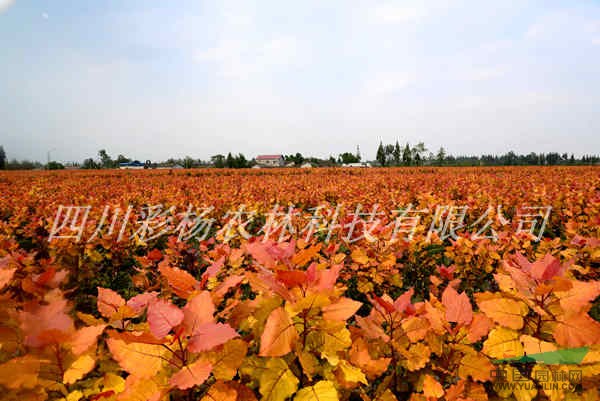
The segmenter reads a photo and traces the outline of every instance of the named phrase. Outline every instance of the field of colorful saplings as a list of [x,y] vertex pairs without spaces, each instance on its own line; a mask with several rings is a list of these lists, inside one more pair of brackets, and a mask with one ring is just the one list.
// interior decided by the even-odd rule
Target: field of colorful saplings
[[[519,400],[600,400],[600,167],[507,167],[503,168],[466,168],[194,170],[0,172],[0,400],[137,400],[270,401]],[[498,387],[493,374],[500,359],[588,346],[584,359],[576,367],[582,375],[557,388],[542,386],[537,370],[556,372],[574,367],[538,364],[525,370],[517,364],[503,364],[506,382],[520,385]],[[80,240],[56,237],[49,242],[60,206],[91,206]],[[180,224],[190,205],[192,210],[210,208],[214,223],[203,237],[180,240],[177,230],[189,229],[190,223]],[[463,225],[449,226],[451,235],[436,228],[434,212],[438,206],[468,206]],[[411,239],[394,237],[394,223],[407,205],[423,212]],[[539,242],[526,229],[525,207],[553,207]],[[310,236],[304,229],[319,204],[326,210],[338,210],[337,227],[318,220]],[[261,231],[275,205],[295,212],[288,224]],[[365,212],[377,207],[377,226],[365,216],[355,225],[358,203]],[[232,210],[237,210],[253,211],[253,221],[231,221]],[[159,205],[172,213],[157,213],[149,224],[149,207]],[[107,229],[112,218],[119,223],[111,233]],[[490,221],[477,239],[473,233]]]

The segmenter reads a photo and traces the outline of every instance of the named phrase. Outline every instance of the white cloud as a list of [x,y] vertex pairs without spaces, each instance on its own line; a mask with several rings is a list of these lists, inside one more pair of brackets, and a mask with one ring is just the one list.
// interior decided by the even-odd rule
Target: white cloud
[[48,14],[44,12],[43,14],[42,12],[42,18],[47,19],[49,18],[49,15]]
[[595,45],[600,45],[600,37],[592,39],[592,43]]
[[0,13],[4,12],[6,10],[13,4],[14,4],[14,0],[0,0]]

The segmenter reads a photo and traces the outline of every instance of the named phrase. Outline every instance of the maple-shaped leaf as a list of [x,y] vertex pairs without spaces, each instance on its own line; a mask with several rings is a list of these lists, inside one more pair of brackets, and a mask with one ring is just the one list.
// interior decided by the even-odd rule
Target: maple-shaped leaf
[[74,383],[82,378],[94,368],[96,361],[92,355],[88,354],[83,354],[73,361],[69,367],[65,371],[63,375],[63,384],[70,384]]
[[315,385],[303,388],[299,390],[294,398],[294,401],[339,401],[338,393],[334,385],[331,381],[323,380],[316,383]]
[[231,380],[236,374],[238,369],[243,362],[248,350],[248,346],[246,342],[240,339],[234,339],[227,342],[219,349],[210,352],[206,357],[213,364],[213,374],[216,379],[225,380]]
[[126,300],[113,290],[107,288],[97,287],[98,292],[97,303],[97,308],[101,315],[106,318],[110,318],[118,312],[120,307],[126,304]]
[[479,308],[484,314],[500,325],[516,330],[522,329],[524,322],[524,318],[530,310],[524,302],[509,298],[499,293],[484,292],[475,294],[476,301]]
[[259,391],[262,396],[261,401],[284,401],[296,392],[299,383],[298,379],[289,368],[287,364],[283,359],[277,358],[271,358],[266,363],[264,369],[260,375],[259,384]]
[[264,330],[262,334],[259,355],[262,356],[271,356],[273,357],[282,356],[291,352],[292,348],[298,337],[298,335],[291,318],[287,312],[283,307],[278,307],[272,311],[267,319]]
[[323,318],[329,320],[345,321],[355,314],[362,305],[362,303],[345,297],[341,297],[335,302],[322,308]]
[[162,346],[158,345],[132,342],[129,343],[119,339],[117,334],[111,333],[112,337],[107,340],[107,344],[112,356],[119,364],[123,369],[132,375],[141,378],[150,378],[157,374],[162,367],[165,350]]
[[166,278],[169,285],[175,294],[180,297],[186,299],[189,297],[196,288],[200,288],[200,283],[189,273],[184,270],[169,265],[168,259],[165,259],[159,263],[159,271],[162,276]]
[[365,265],[369,263],[369,258],[366,252],[363,248],[355,248],[350,255],[353,261],[361,265]]
[[460,324],[466,325],[470,324],[473,318],[473,310],[469,299],[466,293],[464,292],[459,295],[457,291],[449,285],[442,294],[442,302],[446,309],[446,320],[449,322],[454,322]]
[[426,374],[423,379],[423,395],[429,399],[438,399],[444,395],[444,391],[442,386],[432,375]]
[[212,364],[203,360],[199,360],[189,365],[185,366],[179,371],[172,375],[169,381],[169,384],[183,390],[187,389],[200,384],[204,383],[209,376],[212,370]]
[[148,305],[147,318],[151,332],[155,337],[160,339],[164,337],[170,332],[173,327],[178,325],[183,321],[184,313],[175,305],[164,300],[157,300]]
[[96,344],[98,336],[103,332],[107,325],[102,324],[102,325],[91,326],[87,326],[82,328],[78,330],[74,333],[69,341],[71,345],[71,350],[75,355],[79,355],[87,351],[91,347]]
[[183,324],[187,332],[188,333],[192,333],[199,325],[214,322],[215,307],[210,292],[206,291],[202,291],[189,300],[183,309],[184,317]]
[[203,323],[196,327],[188,343],[188,349],[193,352],[198,352],[211,350],[217,346],[221,345],[234,338],[239,336],[237,332],[232,327],[227,324],[219,323]]

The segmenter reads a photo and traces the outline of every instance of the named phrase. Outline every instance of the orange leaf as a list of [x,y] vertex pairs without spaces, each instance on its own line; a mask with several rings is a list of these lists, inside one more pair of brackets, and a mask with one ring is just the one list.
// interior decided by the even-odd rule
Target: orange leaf
[[452,287],[448,286],[442,295],[442,302],[446,308],[446,320],[449,322],[454,322],[465,325],[471,323],[473,316],[473,310],[469,298],[464,292],[459,295],[457,291]]
[[283,307],[278,307],[271,312],[267,320],[261,339],[259,356],[270,356],[275,357],[282,356],[290,352],[298,336],[297,332],[290,317]]
[[183,390],[187,389],[200,384],[204,383],[209,376],[212,370],[212,364],[202,360],[199,360],[189,365],[185,366],[178,372],[173,375],[169,380],[169,384]]
[[323,307],[322,310],[323,314],[323,318],[327,320],[332,320],[345,321],[355,314],[362,305],[362,303],[349,298],[343,297],[336,302],[332,304]]

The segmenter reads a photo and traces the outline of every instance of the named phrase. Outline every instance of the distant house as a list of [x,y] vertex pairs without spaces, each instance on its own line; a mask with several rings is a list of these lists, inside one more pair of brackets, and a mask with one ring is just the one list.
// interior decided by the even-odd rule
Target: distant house
[[311,168],[313,167],[311,163],[310,162],[306,162],[299,167],[304,168]]
[[260,155],[255,158],[257,164],[264,167],[279,167],[284,166],[285,163],[282,155]]
[[129,162],[125,162],[119,163],[119,168],[122,169],[143,169],[145,165],[141,162],[137,160],[136,160]]
[[345,167],[371,167],[371,165],[367,162],[360,162],[358,163],[346,163],[341,166]]

